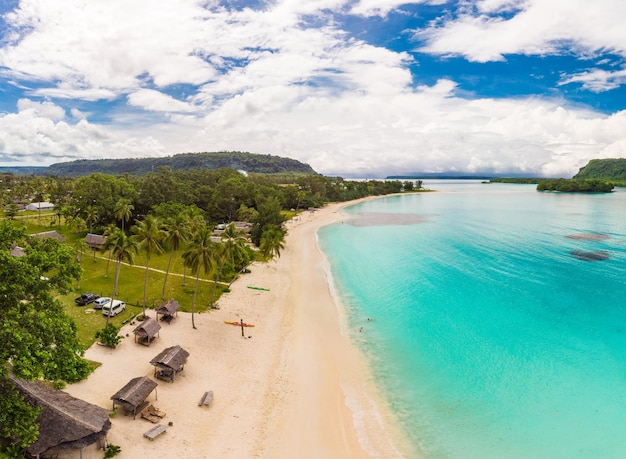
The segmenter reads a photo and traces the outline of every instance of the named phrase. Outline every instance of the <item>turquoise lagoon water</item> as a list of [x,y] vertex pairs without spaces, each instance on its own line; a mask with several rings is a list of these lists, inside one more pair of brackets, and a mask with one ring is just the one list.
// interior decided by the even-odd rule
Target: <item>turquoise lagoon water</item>
[[344,304],[352,335],[371,362],[374,374],[413,446],[429,458],[626,458],[626,190],[601,195],[538,193],[532,185],[481,184],[476,182],[430,182],[426,186],[443,192],[396,196],[370,201],[348,208],[351,219],[319,230],[320,245],[330,262],[336,290]]

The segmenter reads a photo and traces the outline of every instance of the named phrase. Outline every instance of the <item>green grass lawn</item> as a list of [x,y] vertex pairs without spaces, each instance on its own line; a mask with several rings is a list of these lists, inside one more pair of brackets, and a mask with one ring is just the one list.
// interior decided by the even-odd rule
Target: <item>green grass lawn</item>
[[[89,312],[91,305],[77,307],[73,300],[82,293],[89,292],[108,297],[112,297],[116,265],[114,261],[108,262],[108,253],[97,252],[94,260],[94,252],[85,252],[82,257],[83,276],[70,293],[58,297],[67,312],[75,321],[78,329],[78,337],[83,346],[88,347],[95,342],[95,333],[104,327],[106,320],[101,311]],[[189,271],[183,279],[184,269],[181,249],[173,255],[164,298],[162,300],[162,291],[165,273],[154,270],[166,271],[170,252],[151,256],[147,287],[146,304],[149,309],[156,309],[168,299],[175,299],[181,306],[180,311],[191,312],[196,278]],[[142,312],[146,258],[144,253],[137,253],[133,266],[121,265],[119,280],[117,299],[124,301],[128,304],[125,312],[111,319],[113,323],[119,326],[125,320]],[[85,232],[74,232],[64,225],[58,228],[55,216],[42,217],[40,222],[36,215],[26,220],[18,220],[24,223],[29,234],[55,230],[65,238],[65,244],[73,248],[75,243],[85,237]],[[206,275],[201,272],[196,301],[195,312],[202,313],[209,311],[214,273]],[[215,293],[215,303],[227,287],[218,284]]]
[[[91,305],[83,306],[76,306],[73,300],[82,293],[89,292],[108,297],[112,296],[116,266],[114,262],[110,262],[107,275],[107,260],[98,257],[94,263],[92,256],[85,256],[81,263],[84,273],[79,285],[77,284],[72,292],[59,297],[67,312],[76,321],[80,341],[86,348],[95,342],[95,333],[105,326],[106,318],[99,310],[90,313]],[[191,312],[195,285],[195,277],[187,276],[184,286],[182,276],[170,273],[166,289],[165,300],[161,299],[162,288],[165,274],[149,270],[147,288],[147,308],[152,309],[158,308],[165,301],[171,298],[176,300],[181,306],[180,310]],[[119,326],[125,320],[142,313],[145,267],[139,265],[131,266],[121,265],[117,298],[127,303],[126,311],[111,319],[113,323]],[[203,274],[199,282],[195,311],[199,313],[209,310],[213,282],[205,280]],[[224,286],[218,284],[215,293],[216,301],[224,290]]]

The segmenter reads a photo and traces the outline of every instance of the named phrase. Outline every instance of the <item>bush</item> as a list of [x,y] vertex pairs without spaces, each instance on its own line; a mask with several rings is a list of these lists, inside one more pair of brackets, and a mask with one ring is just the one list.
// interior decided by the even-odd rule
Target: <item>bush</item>
[[105,449],[104,459],[105,458],[111,458],[115,456],[121,452],[121,447],[116,445],[110,444],[109,443]]
[[119,333],[120,328],[111,323],[110,323],[104,328],[96,332],[95,337],[103,344],[109,347],[114,348],[120,343],[123,338]]

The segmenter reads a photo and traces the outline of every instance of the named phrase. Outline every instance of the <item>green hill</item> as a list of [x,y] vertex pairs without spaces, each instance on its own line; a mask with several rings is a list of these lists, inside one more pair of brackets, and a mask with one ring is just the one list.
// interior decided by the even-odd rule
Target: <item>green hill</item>
[[159,168],[166,166],[173,170],[206,169],[231,168],[252,173],[274,174],[281,173],[292,173],[317,174],[309,165],[293,159],[269,155],[256,154],[245,152],[204,152],[202,153],[186,153],[160,158],[107,159],[89,160],[82,160],[53,164],[43,171],[44,175],[69,176],[83,176],[98,172],[107,174],[118,175],[126,173],[133,175],[142,175]]
[[626,182],[626,158],[614,158],[612,159],[598,159],[590,160],[588,164],[579,170],[579,172],[572,178],[577,179],[596,179],[609,180],[615,182]]

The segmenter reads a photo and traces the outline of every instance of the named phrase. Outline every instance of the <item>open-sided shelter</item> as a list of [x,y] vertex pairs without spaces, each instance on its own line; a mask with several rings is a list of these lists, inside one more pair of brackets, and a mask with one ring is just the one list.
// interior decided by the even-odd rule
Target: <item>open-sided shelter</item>
[[140,323],[133,331],[135,338],[135,342],[148,346],[158,337],[159,331],[161,329],[161,325],[153,318],[147,318]]
[[176,345],[165,349],[149,362],[155,366],[155,377],[165,380],[173,382],[177,374],[182,371],[189,355],[189,353],[179,345]]
[[108,410],[73,397],[65,392],[58,390],[36,381],[29,381],[17,378],[11,378],[12,383],[31,405],[42,408],[37,419],[39,426],[39,435],[37,440],[27,448],[27,452],[36,458],[55,457],[64,450],[81,449],[94,444],[99,448],[104,448],[106,443],[106,436],[111,427]]
[[177,314],[177,312],[180,307],[179,303],[176,300],[170,299],[156,310],[156,316],[158,321],[159,315],[162,315],[161,320],[165,321],[169,323]]
[[149,405],[146,399],[151,392],[156,389],[158,384],[147,376],[133,378],[121,389],[110,398],[113,400],[113,409],[117,405],[121,406],[124,410],[125,414],[133,414],[133,417]]

